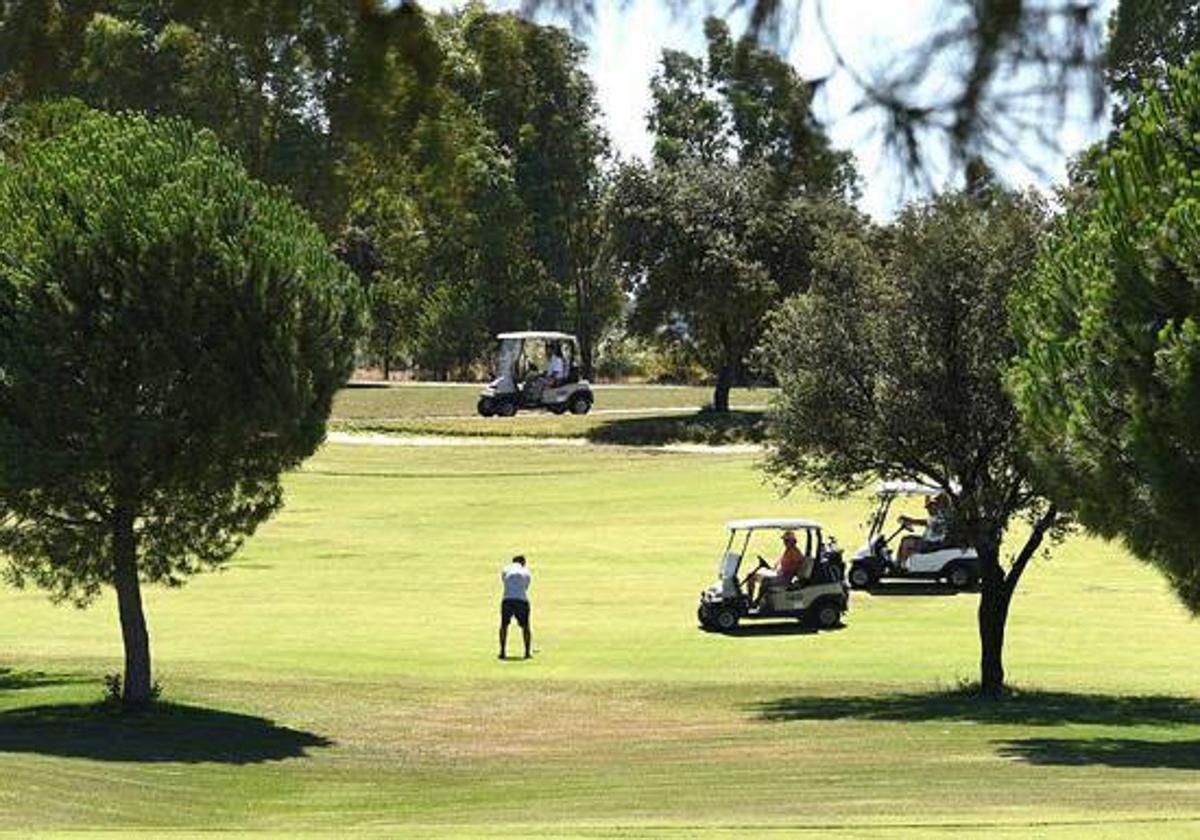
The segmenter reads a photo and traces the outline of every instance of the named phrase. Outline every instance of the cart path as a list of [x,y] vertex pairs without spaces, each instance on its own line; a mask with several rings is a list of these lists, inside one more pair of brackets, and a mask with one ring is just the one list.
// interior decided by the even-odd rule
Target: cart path
[[[485,447],[508,446],[559,447],[595,447],[618,448],[618,445],[596,443],[585,438],[548,437],[486,436],[473,437],[418,435],[395,435],[372,433],[329,432],[326,437],[327,444],[402,447]],[[651,446],[621,447],[626,448],[680,453],[730,455],[761,454],[764,450],[762,446],[755,444],[736,444],[716,446],[703,444],[680,443]]]

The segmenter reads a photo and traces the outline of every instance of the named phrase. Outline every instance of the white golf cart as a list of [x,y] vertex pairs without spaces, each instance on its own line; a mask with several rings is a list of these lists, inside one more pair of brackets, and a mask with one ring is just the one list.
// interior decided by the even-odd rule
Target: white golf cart
[[867,540],[852,558],[848,579],[852,587],[859,589],[870,588],[885,578],[943,580],[955,589],[967,589],[975,585],[979,577],[979,561],[975,550],[945,537],[938,539],[921,539],[917,547],[902,560],[892,551],[891,542],[902,532],[912,532],[912,524],[908,517],[901,516],[895,531],[885,535],[885,524],[889,511],[897,498],[918,496],[930,499],[942,493],[938,488],[910,481],[885,481],[880,484],[877,493],[878,504],[870,519]]
[[[477,407],[479,414],[485,417],[497,416],[511,417],[520,409],[546,409],[554,413],[587,414],[593,403],[593,394],[589,383],[581,378],[578,365],[580,357],[578,343],[574,335],[546,330],[499,333],[496,378],[482,389]],[[552,382],[549,377],[549,366],[555,350],[561,355],[563,375]]]
[[[698,611],[699,623],[706,629],[727,632],[735,629],[741,620],[793,618],[821,629],[829,629],[838,625],[849,604],[849,590],[843,582],[844,569],[841,551],[833,540],[824,541],[821,525],[809,519],[743,519],[728,522],[729,540],[717,566],[718,582],[701,593]],[[760,554],[754,570],[739,580],[739,569],[756,532],[782,533],[789,530],[795,532],[799,549],[815,560],[808,580],[791,579],[785,585],[768,586],[757,608],[753,606],[744,589],[752,574],[769,565]]]

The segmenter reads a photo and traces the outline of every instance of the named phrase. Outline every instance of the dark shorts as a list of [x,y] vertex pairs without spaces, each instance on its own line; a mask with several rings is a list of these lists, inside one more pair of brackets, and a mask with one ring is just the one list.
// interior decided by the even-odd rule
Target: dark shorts
[[514,617],[522,628],[528,629],[529,625],[530,606],[528,601],[516,599],[503,599],[501,605],[501,621],[502,625],[507,626]]

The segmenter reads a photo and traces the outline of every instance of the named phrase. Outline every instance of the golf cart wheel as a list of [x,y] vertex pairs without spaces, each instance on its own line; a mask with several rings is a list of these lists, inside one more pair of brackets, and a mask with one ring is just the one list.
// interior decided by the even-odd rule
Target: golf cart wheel
[[835,628],[840,624],[842,611],[838,605],[832,601],[822,601],[815,605],[813,616],[813,624],[820,629],[827,630]]
[[591,398],[585,394],[576,394],[569,399],[568,408],[571,413],[575,415],[583,415],[589,413],[592,403]]
[[875,575],[868,567],[863,564],[854,564],[851,569],[848,576],[850,586],[856,589],[866,589],[873,585],[876,581]]
[[976,577],[972,570],[966,565],[961,563],[956,563],[951,566],[946,576],[947,583],[956,590],[964,590],[973,586],[976,581]]
[[715,625],[708,611],[702,606],[697,609],[697,618],[700,625],[707,630],[715,629]]
[[477,410],[480,415],[484,417],[492,417],[495,413],[495,406],[493,400],[490,398],[484,397],[479,400],[477,406]]
[[722,632],[728,632],[734,630],[738,625],[740,617],[736,611],[728,607],[720,607],[712,617],[712,623],[715,628]]
[[509,399],[505,399],[498,402],[495,407],[495,414],[502,417],[513,417],[517,412],[517,407],[515,401]]

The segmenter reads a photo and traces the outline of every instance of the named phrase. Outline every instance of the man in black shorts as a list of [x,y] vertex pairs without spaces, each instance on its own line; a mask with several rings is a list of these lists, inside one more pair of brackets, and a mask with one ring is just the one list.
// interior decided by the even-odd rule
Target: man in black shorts
[[528,660],[531,656],[531,634],[529,618],[530,608],[527,592],[532,578],[523,555],[518,555],[500,572],[504,588],[501,605],[501,618],[499,631],[500,659],[505,659],[508,628],[510,622],[514,617],[522,628],[524,643],[524,657]]

